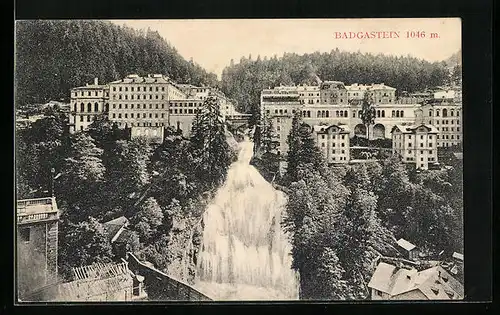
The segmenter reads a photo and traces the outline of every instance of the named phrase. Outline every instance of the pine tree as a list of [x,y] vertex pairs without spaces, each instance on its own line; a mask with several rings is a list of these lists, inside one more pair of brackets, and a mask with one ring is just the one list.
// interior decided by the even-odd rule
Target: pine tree
[[367,90],[364,95],[362,103],[361,113],[361,117],[362,121],[366,128],[366,135],[367,139],[370,139],[369,134],[369,130],[370,126],[374,123],[375,115],[375,110],[373,106],[373,98],[370,91]]

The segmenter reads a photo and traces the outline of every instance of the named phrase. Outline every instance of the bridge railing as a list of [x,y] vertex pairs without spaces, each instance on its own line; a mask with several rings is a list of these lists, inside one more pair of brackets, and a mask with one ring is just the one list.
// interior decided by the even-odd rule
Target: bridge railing
[[128,253],[127,258],[129,268],[131,271],[144,277],[144,282],[148,297],[149,300],[164,301],[182,300],[197,301],[211,301],[212,299],[191,286],[156,269],[141,262],[136,256],[131,253]]

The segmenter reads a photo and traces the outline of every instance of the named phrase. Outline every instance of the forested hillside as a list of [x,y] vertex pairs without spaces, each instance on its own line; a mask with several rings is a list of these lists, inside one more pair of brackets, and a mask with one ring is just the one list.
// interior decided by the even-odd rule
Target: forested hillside
[[68,98],[70,88],[91,82],[95,76],[102,82],[107,82],[121,78],[130,73],[144,74],[151,73],[161,73],[169,76],[176,81],[185,83],[213,85],[218,80],[215,74],[208,73],[197,64],[187,61],[155,31],[141,31],[119,26],[103,21],[71,21],[20,21],[16,23],[15,46],[15,61],[16,105],[37,103]]
[[402,57],[345,52],[337,50],[326,53],[316,53],[300,55],[286,52],[282,58],[274,57],[270,59],[258,57],[254,60],[243,57],[237,65],[231,60],[231,65],[224,69],[222,76],[222,88],[224,92],[238,101],[241,110],[248,112],[256,109],[259,102],[260,91],[265,88],[281,85],[308,83],[312,84],[316,82],[316,74],[322,80],[335,80],[342,81],[347,84],[358,83],[365,84],[378,83],[382,82],[390,86],[397,88],[398,92],[404,91],[413,92],[447,83],[449,73],[444,62],[438,62],[432,63],[412,57]]

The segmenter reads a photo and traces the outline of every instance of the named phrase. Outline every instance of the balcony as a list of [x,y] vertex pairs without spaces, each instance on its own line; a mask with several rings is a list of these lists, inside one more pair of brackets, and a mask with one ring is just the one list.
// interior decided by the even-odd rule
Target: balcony
[[20,224],[35,222],[45,221],[50,220],[58,220],[58,208],[54,197],[47,197],[45,198],[28,199],[22,200],[17,200],[17,223]]

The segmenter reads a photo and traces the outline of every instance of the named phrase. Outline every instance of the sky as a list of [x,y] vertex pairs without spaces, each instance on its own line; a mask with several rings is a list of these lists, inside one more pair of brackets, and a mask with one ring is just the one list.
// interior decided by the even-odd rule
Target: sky
[[[139,29],[148,29],[155,30],[176,49],[187,61],[191,58],[208,71],[215,73],[220,78],[223,69],[230,64],[231,58],[237,64],[242,56],[255,58],[259,55],[263,57],[282,56],[285,52],[302,54],[316,52],[328,52],[337,48],[342,51],[357,51],[378,54],[412,56],[430,61],[440,61],[446,59],[461,49],[461,20],[457,18],[431,18],[409,19],[392,18],[394,19],[226,19],[205,20],[201,19],[189,20],[112,20],[113,23]],[[407,32],[413,32],[413,38],[407,38]],[[367,32],[376,38],[365,38]],[[419,36],[423,31],[426,37]]]

